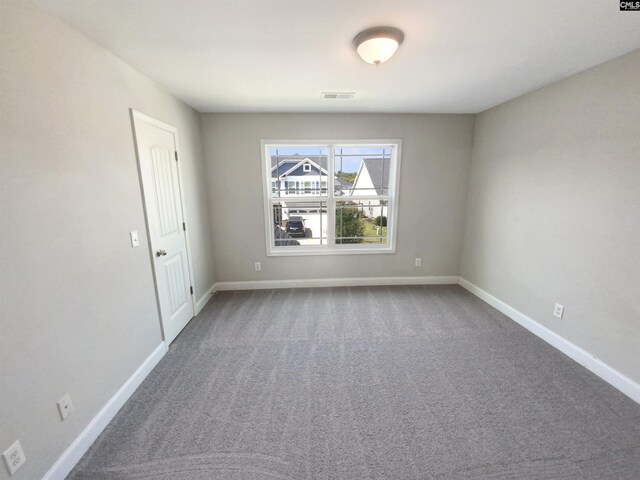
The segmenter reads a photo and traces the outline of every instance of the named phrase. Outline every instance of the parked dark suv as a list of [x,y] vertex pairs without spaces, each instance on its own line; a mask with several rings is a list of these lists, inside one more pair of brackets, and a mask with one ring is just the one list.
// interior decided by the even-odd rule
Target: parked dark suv
[[286,226],[286,233],[292,236],[305,237],[305,232],[304,219],[299,216],[291,216],[288,220]]

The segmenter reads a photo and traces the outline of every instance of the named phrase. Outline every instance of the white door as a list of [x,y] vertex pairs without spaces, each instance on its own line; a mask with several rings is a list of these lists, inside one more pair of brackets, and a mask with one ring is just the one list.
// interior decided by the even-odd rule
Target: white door
[[133,111],[138,158],[144,196],[148,230],[153,261],[156,288],[165,341],[170,344],[180,332],[194,316],[194,309],[188,259],[185,227],[181,199],[176,138],[177,132],[174,128]]

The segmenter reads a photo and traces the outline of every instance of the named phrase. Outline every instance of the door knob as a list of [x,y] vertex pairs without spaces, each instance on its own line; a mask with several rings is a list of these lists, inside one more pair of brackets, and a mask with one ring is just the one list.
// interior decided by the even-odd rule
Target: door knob
[[166,256],[167,254],[166,250],[157,250],[156,255],[158,257],[162,256]]

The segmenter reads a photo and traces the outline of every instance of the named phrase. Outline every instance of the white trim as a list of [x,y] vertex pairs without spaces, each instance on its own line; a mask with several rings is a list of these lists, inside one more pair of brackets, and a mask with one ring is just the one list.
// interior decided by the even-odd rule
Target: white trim
[[[288,175],[288,173],[294,170],[300,165],[306,162],[310,163],[316,166],[322,172],[328,173],[327,172],[327,170],[322,168],[322,167],[307,157],[305,157],[305,159],[298,162],[295,166],[291,168],[286,172],[279,176],[282,177]],[[281,162],[275,165],[271,168],[271,172],[272,172],[278,167]]]
[[215,292],[215,285],[212,285],[203,296],[198,299],[196,303],[196,308],[195,315],[198,315],[206,305],[212,297],[212,296]]
[[370,244],[347,244],[332,248],[319,246],[309,246],[305,249],[301,249],[296,246],[284,246],[278,247],[269,256],[275,257],[286,256],[311,256],[334,255],[372,254],[393,254],[396,252],[388,244],[382,248],[377,244],[372,243]]
[[[174,145],[177,159],[182,158],[179,141],[179,137],[177,128],[140,112],[130,108],[130,114],[132,122],[136,155],[138,167],[138,172],[141,189],[145,218],[145,224],[147,235],[155,291],[158,314],[161,320],[161,328],[163,339],[167,340],[163,321],[159,290],[153,253],[151,233],[147,211],[147,207],[144,192],[144,186],[142,178],[142,166],[140,156],[138,149],[137,126],[137,122],[145,123],[172,133],[174,140]],[[195,292],[196,285],[194,281],[194,272],[191,253],[191,245],[189,229],[183,231],[184,236],[190,287]],[[181,163],[178,159],[176,169],[178,182],[182,221],[186,225],[190,225],[187,219],[186,208],[186,204],[184,194],[185,189],[182,180]],[[189,294],[193,316],[197,315],[197,304],[194,294]]]
[[272,194],[272,188],[267,189],[267,180],[271,180],[272,177],[271,172],[271,161],[268,152],[269,141],[264,140],[260,140],[261,155],[260,162],[262,173],[263,201],[264,215],[263,219],[265,220],[264,228],[265,240],[265,244],[267,255],[269,255],[270,245],[274,236],[274,226],[271,224],[272,204],[269,200]]
[[458,284],[458,276],[409,276],[407,277],[374,277],[306,279],[254,281],[218,282],[214,285],[215,291],[245,290],[296,288],[331,287],[360,286],[395,285],[421,285]]
[[71,471],[104,429],[152,370],[167,352],[167,344],[163,341],[152,352],[112,397],[76,438],[44,476],[42,480],[63,480]]
[[[321,175],[323,171],[328,177],[328,171],[308,158],[307,156],[305,159],[300,161],[295,165],[285,172],[278,176],[278,180],[282,180],[283,178],[288,176],[291,172],[295,171],[300,165],[303,165],[303,173],[311,171],[312,170],[304,170],[304,165],[310,165],[312,164],[317,167]],[[271,170],[271,172],[278,167],[279,164],[276,164]]]
[[174,134],[178,134],[177,128],[170,125],[140,112],[130,108],[130,111],[134,119],[139,120],[143,122],[156,127],[167,131]]
[[623,393],[636,402],[640,404],[640,384],[622,374],[595,356],[527,316],[464,278],[460,277],[459,282],[461,286],[513,320],[575,361]]
[[[455,276],[435,276],[431,277],[393,277],[347,278],[228,282],[217,282],[197,301],[200,311],[215,291],[262,289],[324,287],[387,285],[419,285],[458,284],[577,362],[616,388],[636,402],[640,404],[640,385],[608,365],[593,355],[572,343],[464,278]],[[104,429],[166,353],[168,349],[166,343],[162,341],[98,413],[59,458],[44,476],[42,480],[63,480],[71,471]]]
[[[402,139],[365,139],[337,140],[333,139],[301,140],[279,140],[261,139],[260,143],[261,153],[265,234],[266,255],[271,257],[321,255],[364,254],[394,254],[396,250],[399,187],[402,149]],[[381,247],[377,244],[352,248],[345,245],[335,245],[334,219],[336,202],[353,197],[335,197],[334,147],[360,147],[365,146],[392,148],[388,195],[383,196],[371,194],[370,198],[378,200],[383,198],[388,202],[387,215],[387,244]],[[274,243],[274,225],[272,221],[273,204],[281,202],[285,203],[304,202],[308,198],[300,196],[273,197],[272,174],[273,168],[268,148],[289,146],[310,145],[328,148],[327,177],[327,196],[310,196],[310,200],[327,202],[327,244],[316,246],[299,246],[292,248],[276,247]],[[300,164],[311,160],[306,157],[281,176],[278,180],[297,168]],[[358,195],[357,200],[362,200]]]

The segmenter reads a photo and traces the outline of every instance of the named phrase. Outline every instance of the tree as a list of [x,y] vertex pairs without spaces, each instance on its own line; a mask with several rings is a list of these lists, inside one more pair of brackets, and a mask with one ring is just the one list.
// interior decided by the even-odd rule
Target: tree
[[336,173],[336,177],[350,184],[353,184],[355,180],[357,173],[355,172],[344,172],[340,170]]
[[374,220],[374,224],[378,226],[386,227],[387,225],[387,217],[385,216],[376,216]]
[[[336,223],[335,227],[336,237],[363,237],[365,229],[357,207],[349,206],[343,203],[338,203],[336,210]],[[364,240],[361,238],[344,238],[342,239],[336,238],[336,244],[341,244],[360,243]]]

